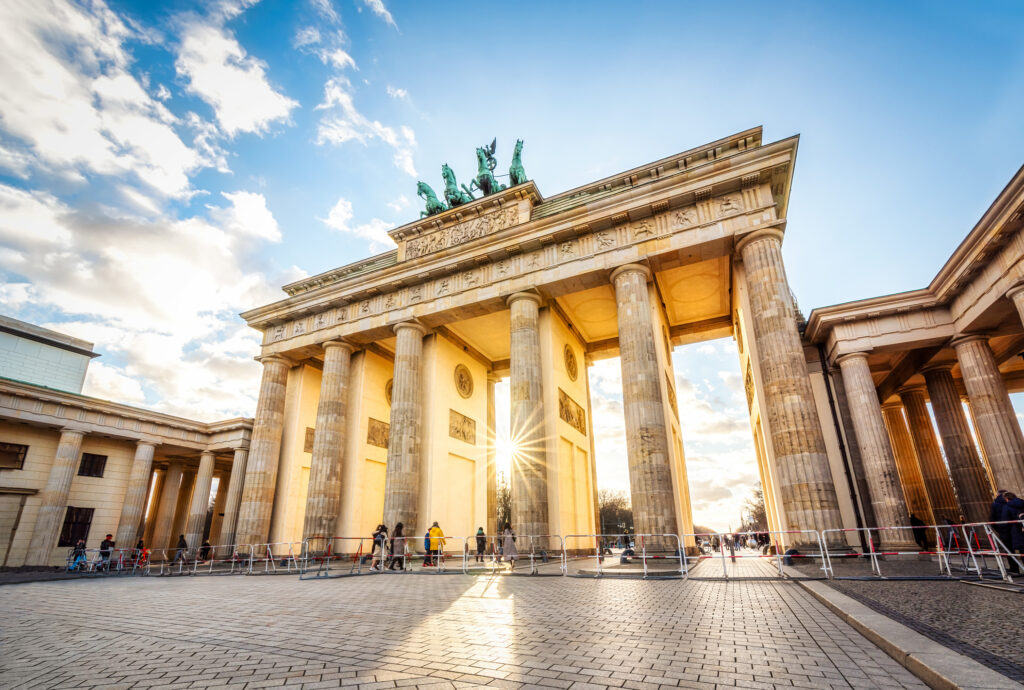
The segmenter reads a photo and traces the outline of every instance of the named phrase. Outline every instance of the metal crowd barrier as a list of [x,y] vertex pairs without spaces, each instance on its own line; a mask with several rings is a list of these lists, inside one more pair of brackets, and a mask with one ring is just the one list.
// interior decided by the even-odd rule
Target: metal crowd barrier
[[65,561],[67,571],[82,575],[101,575],[149,574],[149,560],[146,551],[141,552],[135,549],[128,549],[114,548],[107,551],[102,551],[98,548],[90,549],[84,549],[76,553],[76,549],[71,548]]
[[[970,523],[959,525],[970,559],[971,566],[966,570],[976,573],[980,580],[986,580],[986,575],[993,570],[987,567],[987,558],[994,558],[999,574],[999,579],[1009,583],[1014,583],[1012,575],[1008,570],[1004,558],[1015,566],[1015,570],[1018,575],[1024,572],[1024,563],[1019,555],[997,533],[997,525],[1009,527],[1018,526],[1024,530],[1024,520]],[[980,556],[981,562],[977,561]]]
[[[563,543],[563,551],[566,563],[562,570],[566,575],[574,577],[613,577],[655,579],[680,579],[685,577],[685,552],[679,535],[671,534],[580,534],[566,536]],[[583,560],[586,564],[592,558],[594,562],[594,571],[580,570],[572,574],[568,568],[568,561]],[[629,565],[632,559],[640,562],[642,568],[638,571],[632,568],[618,568],[604,564],[607,557],[620,559],[618,565]],[[679,563],[668,567],[660,567],[659,561]],[[613,539],[621,552],[616,556],[611,545]],[[594,544],[592,553],[588,553],[590,543]],[[652,569],[650,561],[656,561],[656,566]]]
[[[783,565],[794,565],[798,563],[820,563],[818,577],[827,578],[831,576],[831,568],[827,558],[828,553],[820,533],[814,530],[766,530],[735,533],[698,533],[679,535],[684,538],[693,537],[698,553],[692,556],[683,551],[682,565],[687,579],[746,579],[783,578],[789,577],[783,570]],[[774,566],[767,569],[755,564],[772,562]],[[717,560],[721,565],[721,574],[713,564]],[[741,537],[739,544],[735,543],[737,534]]]
[[[464,560],[463,573],[468,574],[554,576],[560,576],[565,573],[566,565],[565,547],[563,538],[558,535],[514,535],[515,556],[504,553],[505,535],[474,535],[466,538],[463,546]],[[471,550],[470,546],[478,546],[477,540],[482,538],[488,546],[483,554],[479,554],[479,550]],[[517,565],[521,561],[528,561],[528,567],[525,571]]]

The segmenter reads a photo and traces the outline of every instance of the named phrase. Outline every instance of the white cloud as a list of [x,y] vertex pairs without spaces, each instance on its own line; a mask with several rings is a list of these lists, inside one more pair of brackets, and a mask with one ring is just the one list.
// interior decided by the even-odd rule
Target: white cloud
[[311,3],[316,11],[324,18],[335,25],[340,22],[340,17],[333,6],[331,0],[311,0]]
[[248,235],[272,242],[280,242],[281,234],[277,222],[267,207],[265,198],[262,194],[241,191],[233,193],[222,192],[222,196],[232,203],[230,207],[213,209],[211,215],[225,228],[230,230],[240,236]]
[[[91,396],[123,403],[138,405],[145,403],[145,394],[141,385],[137,379],[125,375],[115,367],[106,364],[99,360],[93,360],[89,365],[85,381],[84,388]],[[62,324],[47,324],[48,328],[59,331],[63,328]]]
[[165,101],[171,98],[171,93],[167,87],[160,83],[157,88],[155,95],[156,98],[162,101]]
[[374,217],[369,223],[352,226],[351,222],[354,216],[351,202],[342,197],[336,203],[330,211],[327,218],[320,220],[330,227],[340,232],[352,235],[369,241],[370,252],[377,253],[393,249],[396,245],[386,232],[395,225]]
[[346,51],[340,48],[320,51],[317,53],[323,63],[332,65],[336,70],[343,70],[349,67],[354,69],[358,69],[354,60]]
[[391,14],[386,7],[383,0],[363,0],[363,3],[373,11],[373,13],[382,19],[389,25],[395,28],[398,28]]
[[24,149],[2,159],[24,178],[27,167],[84,185],[87,173],[134,179],[162,196],[180,197],[189,195],[189,174],[210,163],[202,154],[188,147],[176,132],[181,122],[157,100],[151,97],[128,69],[132,61],[122,44],[129,39],[149,40],[130,28],[98,0],[84,7],[56,1],[46,3],[0,3],[0,25],[7,27],[0,48],[0,72],[5,86],[0,91],[0,123],[9,137]]
[[406,89],[398,88],[388,85],[386,88],[387,94],[393,98],[401,100],[407,99],[408,95],[408,91]]
[[231,32],[225,28],[193,18],[184,25],[176,65],[177,73],[187,80],[186,90],[198,96],[212,107],[221,130],[231,138],[241,132],[261,134],[267,132],[272,124],[279,121],[290,122],[290,111],[300,104],[275,89],[268,80],[266,72],[267,65],[263,61],[248,55]]
[[400,195],[397,199],[387,203],[388,206],[396,212],[399,212],[408,207],[410,202],[408,198],[404,195]]
[[320,31],[315,27],[310,26],[301,28],[297,31],[293,41],[294,47],[299,48],[320,43],[321,39]]
[[338,145],[354,140],[366,145],[370,140],[379,139],[394,149],[393,161],[395,165],[409,175],[415,177],[416,173],[413,161],[413,152],[416,147],[415,132],[407,126],[401,126],[398,131],[375,120],[371,120],[357,110],[350,92],[351,84],[344,76],[327,80],[324,101],[315,108],[325,112],[318,127],[317,143],[322,145],[326,143]]

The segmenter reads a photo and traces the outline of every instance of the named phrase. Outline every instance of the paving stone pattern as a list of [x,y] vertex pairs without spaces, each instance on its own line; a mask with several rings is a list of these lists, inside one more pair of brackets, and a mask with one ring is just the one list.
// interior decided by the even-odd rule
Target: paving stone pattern
[[830,581],[830,585],[881,613],[895,619],[920,633],[1017,681],[1024,681],[1024,665],[1020,652],[1020,641],[1024,635],[1024,596],[1018,592],[1002,591],[955,581]]
[[0,586],[0,687],[323,687],[356,686],[361,689],[485,685],[501,688],[538,687],[576,690],[743,687],[748,688],[924,688],[916,678],[791,582],[737,582],[442,576],[396,574],[316,581],[285,577],[205,577],[99,579]]

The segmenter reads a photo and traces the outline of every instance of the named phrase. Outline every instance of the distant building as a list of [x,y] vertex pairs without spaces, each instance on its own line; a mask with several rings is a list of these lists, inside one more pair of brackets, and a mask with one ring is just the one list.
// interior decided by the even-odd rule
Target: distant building
[[[156,558],[183,533],[191,546],[198,546],[206,536],[214,543],[232,542],[253,420],[239,418],[213,423],[199,422],[81,395],[89,361],[97,356],[91,343],[0,315],[0,567],[64,564],[68,551],[79,538],[95,549],[107,533],[114,534],[119,547],[131,548],[142,535]],[[212,521],[207,525],[209,499],[215,479],[217,489]]]

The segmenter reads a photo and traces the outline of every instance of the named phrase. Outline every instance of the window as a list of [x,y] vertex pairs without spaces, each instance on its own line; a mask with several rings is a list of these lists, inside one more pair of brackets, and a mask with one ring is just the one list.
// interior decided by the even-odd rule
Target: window
[[78,474],[79,476],[98,477],[102,477],[104,472],[107,456],[88,453],[83,453]]
[[0,443],[0,469],[22,469],[28,448],[26,445],[4,443]]
[[78,508],[68,506],[58,544],[59,547],[73,547],[79,539],[87,540],[94,512],[94,508]]

